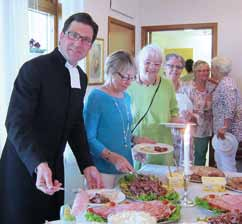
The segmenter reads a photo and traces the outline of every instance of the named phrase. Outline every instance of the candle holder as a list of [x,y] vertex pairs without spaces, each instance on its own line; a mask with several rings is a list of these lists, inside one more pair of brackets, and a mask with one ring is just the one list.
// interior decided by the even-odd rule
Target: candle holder
[[184,193],[182,199],[180,201],[181,206],[184,207],[193,207],[195,205],[193,201],[188,197],[188,183],[190,175],[184,175]]

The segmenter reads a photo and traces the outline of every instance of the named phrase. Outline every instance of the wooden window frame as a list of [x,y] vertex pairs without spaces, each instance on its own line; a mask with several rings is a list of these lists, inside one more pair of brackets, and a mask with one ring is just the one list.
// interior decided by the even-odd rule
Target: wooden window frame
[[37,2],[34,0],[28,0],[28,7],[32,9],[48,13],[54,16],[54,47],[57,47],[58,45],[58,18],[61,14],[61,4],[58,3],[58,0],[38,0]]

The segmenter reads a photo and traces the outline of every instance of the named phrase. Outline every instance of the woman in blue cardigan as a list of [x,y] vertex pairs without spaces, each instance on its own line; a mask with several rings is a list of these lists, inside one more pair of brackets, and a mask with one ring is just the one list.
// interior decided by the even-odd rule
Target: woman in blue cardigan
[[137,143],[148,140],[149,139],[136,137],[132,139],[131,130],[132,118],[130,106],[130,96],[125,91],[136,77],[136,68],[135,63],[131,55],[124,51],[117,51],[112,54],[106,59],[105,66],[105,72],[106,80],[103,86],[97,89],[93,89],[88,97],[84,107],[84,120],[87,132],[88,140],[94,163],[100,172],[106,174],[106,176],[133,171],[131,149],[131,139]]

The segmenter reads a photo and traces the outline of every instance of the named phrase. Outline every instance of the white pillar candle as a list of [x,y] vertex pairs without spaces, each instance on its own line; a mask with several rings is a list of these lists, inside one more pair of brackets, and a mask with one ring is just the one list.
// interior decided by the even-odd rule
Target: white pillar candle
[[190,173],[190,125],[187,125],[185,129],[184,138],[184,175],[189,175]]

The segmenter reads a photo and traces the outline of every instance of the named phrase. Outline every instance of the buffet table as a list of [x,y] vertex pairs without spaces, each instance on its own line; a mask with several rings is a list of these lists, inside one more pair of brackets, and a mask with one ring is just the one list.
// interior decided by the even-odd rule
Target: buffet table
[[[203,218],[207,216],[211,216],[212,212],[206,210],[195,206],[194,207],[184,208],[182,206],[181,213],[181,218],[178,223],[196,223],[197,218]],[[167,167],[167,166],[154,165],[150,164],[146,164],[138,171],[139,173],[144,174],[154,175],[158,177],[163,181],[165,181],[165,177],[166,175],[169,171]],[[203,190],[203,185],[199,183],[189,183],[188,188],[189,195],[190,199],[194,200],[196,196],[197,196],[201,197],[214,192],[208,192]],[[215,192],[215,194],[222,194],[226,193],[233,194],[242,194],[237,192],[233,191],[226,190],[225,192]],[[226,176],[242,176],[242,173],[236,173],[228,172],[227,171]],[[84,218],[79,222],[76,223],[78,224],[91,224],[91,222],[87,222]],[[180,193],[181,198],[183,194],[183,188],[176,188],[175,190],[179,193]],[[61,221],[53,221],[47,223],[51,224],[61,224]],[[175,167],[171,167],[171,171],[175,169]]]

